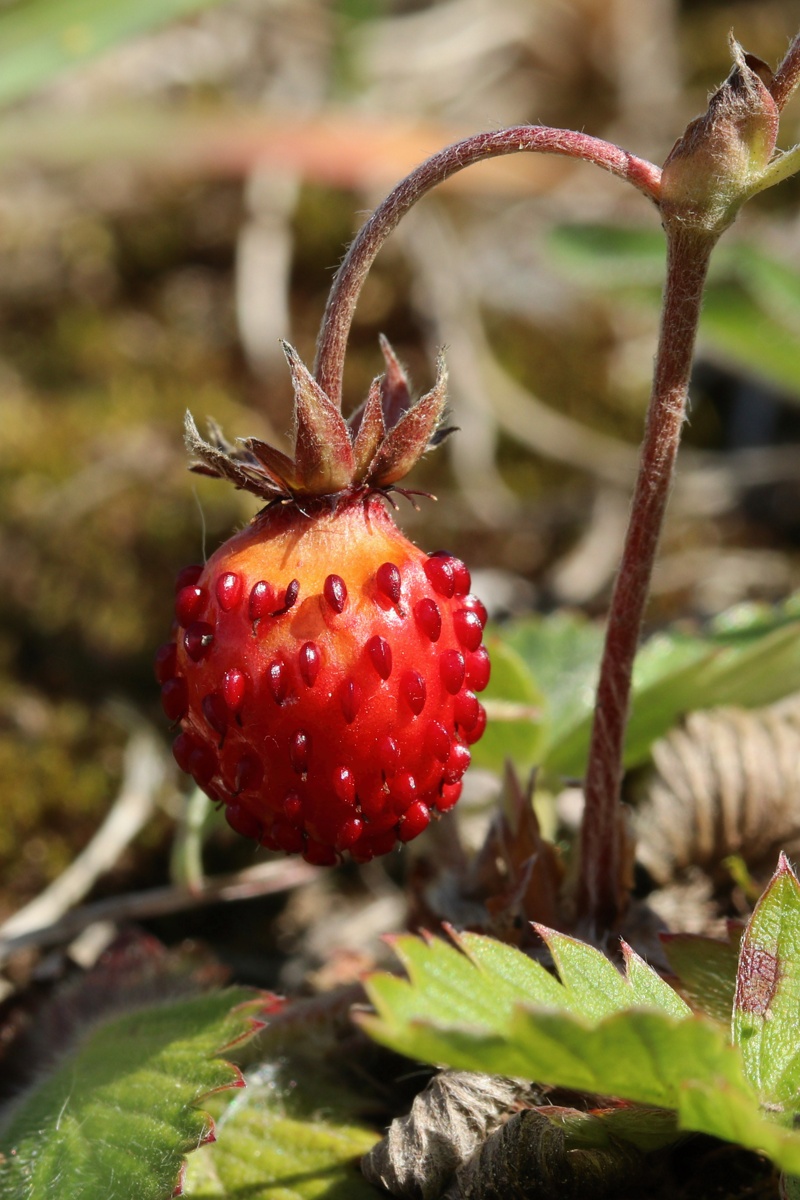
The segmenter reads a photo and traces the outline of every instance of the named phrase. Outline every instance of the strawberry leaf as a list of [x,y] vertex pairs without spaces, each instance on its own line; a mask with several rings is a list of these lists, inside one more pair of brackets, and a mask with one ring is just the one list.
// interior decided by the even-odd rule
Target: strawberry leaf
[[183,1193],[190,1200],[212,1200],[219,1197],[247,1196],[247,1200],[313,1200],[318,1197],[340,1195],[348,1200],[374,1200],[375,1190],[365,1181],[357,1167],[357,1160],[375,1144],[379,1135],[356,1122],[346,1111],[356,1101],[323,1086],[321,1095],[317,1085],[318,1080],[308,1068],[288,1078],[278,1065],[267,1064],[247,1077],[247,1089],[232,1100],[220,1097],[213,1103],[220,1141],[202,1148],[189,1159]]
[[194,1107],[213,1091],[241,1086],[240,1071],[215,1055],[249,1035],[262,1002],[252,1000],[252,994],[233,990],[216,992],[136,1010],[91,1028],[75,1044],[52,1075],[36,1085],[14,1106],[0,1132],[0,1200],[35,1200],[56,1194],[90,1200],[164,1200],[177,1186],[184,1156],[215,1136],[211,1117]]
[[[703,634],[692,635],[679,631],[663,631],[644,644],[634,666],[632,709],[626,736],[625,763],[629,767],[646,762],[653,742],[669,730],[687,711],[729,704],[752,708],[772,703],[800,688],[800,597],[794,596],[779,608],[743,604],[719,616]],[[534,733],[540,765],[549,775],[582,776],[588,747],[602,634],[601,628],[573,615],[557,614],[551,617],[527,618],[503,628],[502,639],[520,657],[545,699]]]
[[800,885],[785,856],[781,856],[776,872],[753,912],[742,940],[733,1017],[734,1040],[741,1048],[746,1074],[767,1104],[786,1108],[790,1118],[797,1109],[800,1092],[800,1046],[797,1017],[800,1006]]
[[[739,955],[739,936],[723,941],[693,934],[662,934],[661,938],[668,962],[680,982],[680,989],[694,1009],[728,1027],[732,1016]],[[732,936],[736,927],[732,926]]]
[[788,1173],[800,1170],[800,1135],[770,1119],[744,1075],[741,1056],[720,1027],[694,1015],[642,960],[626,951],[626,974],[620,976],[597,950],[551,931],[541,930],[561,974],[560,982],[518,951],[472,934],[459,936],[459,950],[433,939],[398,938],[395,946],[408,972],[409,980],[378,974],[369,979],[366,987],[377,1013],[361,1017],[364,1027],[378,1041],[408,1056],[465,1070],[507,1075],[672,1110],[679,1129],[704,1132],[767,1154]]
[[[537,962],[512,947],[481,935],[451,933],[455,946],[433,938],[398,937],[391,942],[409,977],[410,981],[381,973],[371,976],[366,989],[382,1019],[429,1020],[438,1027],[443,1013],[447,1013],[447,1023],[497,1034],[514,1021],[522,1005],[570,1014],[592,1026],[607,1016],[643,1005],[643,994],[648,993],[647,1003],[672,1016],[688,1018],[691,1011],[645,962],[628,950],[627,973],[623,976],[601,952],[584,943],[540,926],[535,928],[544,939],[559,971],[558,979]],[[376,1019],[364,1017],[369,1032],[376,1036]],[[637,960],[632,973],[631,960]]]

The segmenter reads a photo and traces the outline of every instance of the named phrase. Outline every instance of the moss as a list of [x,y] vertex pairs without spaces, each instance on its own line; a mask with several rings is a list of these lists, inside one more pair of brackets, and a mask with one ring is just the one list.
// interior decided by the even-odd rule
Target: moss
[[86,844],[104,816],[119,784],[125,730],[109,715],[72,701],[53,703],[39,693],[16,686],[6,679],[0,689],[0,794],[3,798],[4,817],[0,825],[0,909],[13,910],[51,882]]

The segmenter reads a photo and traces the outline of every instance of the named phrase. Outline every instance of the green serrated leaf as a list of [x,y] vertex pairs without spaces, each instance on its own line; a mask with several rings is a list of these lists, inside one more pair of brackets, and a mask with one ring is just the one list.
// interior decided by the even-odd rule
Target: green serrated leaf
[[[434,940],[397,939],[410,980],[381,975],[370,977],[366,986],[377,1013],[361,1018],[366,1029],[378,1041],[413,1058],[461,1069],[511,1076],[672,1110],[681,1129],[705,1132],[767,1154],[783,1169],[796,1173],[800,1164],[800,1133],[783,1128],[762,1112],[759,1098],[745,1078],[740,1054],[719,1026],[680,1010],[648,976],[650,969],[640,960],[621,980],[617,1011],[608,1014],[617,985],[608,982],[604,967],[598,974],[603,999],[599,1004],[590,997],[588,983],[598,951],[587,946],[579,954],[573,940],[547,931],[548,944],[555,950],[564,974],[563,995],[547,1008],[534,1007],[538,973],[531,972],[533,996],[515,1002],[512,992],[524,991],[529,972],[522,964],[513,968],[514,989],[496,988],[493,974],[474,962],[455,962],[452,948]],[[485,939],[476,947],[472,935],[461,935],[472,960],[486,952]],[[639,1005],[643,994],[673,1011],[645,1011]]]
[[390,1014],[395,1021],[414,1023],[422,1019],[437,1023],[445,1013],[449,1023],[468,1029],[478,1028],[496,1032],[509,1022],[522,1004],[569,1013],[590,1026],[611,1013],[627,1010],[640,1004],[647,972],[655,977],[649,988],[649,1003],[662,1006],[662,1011],[688,1016],[691,1012],[665,984],[666,994],[657,985],[655,972],[638,958],[634,983],[620,973],[600,951],[565,935],[537,926],[553,957],[561,979],[557,979],[540,964],[514,948],[479,934],[465,933],[454,935],[458,948],[437,939],[400,936],[392,944],[410,979],[379,973],[370,978],[367,992],[380,1013]]
[[209,1116],[193,1107],[211,1092],[240,1085],[239,1071],[215,1055],[250,1032],[259,1003],[241,989],[210,993],[134,1011],[90,1029],[64,1057],[57,1070],[27,1093],[11,1112],[0,1134],[0,1200],[49,1200],[54,1194],[76,1200],[164,1200],[174,1189],[184,1156],[208,1139],[214,1130]]
[[113,4],[105,0],[20,0],[16,4],[3,6],[0,12],[0,104],[19,99],[53,79],[63,71],[93,57],[119,43],[175,18],[187,15],[211,5],[217,0],[114,0]]
[[[501,1002],[510,1013],[516,1003],[523,1002],[561,1009],[568,1009],[571,1003],[569,995],[560,982],[541,965],[513,947],[486,936],[472,933],[450,934],[472,964],[491,985],[494,1004]],[[420,970],[425,970],[429,959],[439,956],[439,946],[447,943],[436,942],[433,956],[424,953],[411,959],[411,948],[404,945],[404,963],[411,962]],[[416,945],[420,944],[417,939],[402,939]]]
[[[529,1009],[519,1004],[510,1007],[500,1001],[491,1017],[487,1013],[489,995],[481,1000],[482,1020],[476,1011],[456,1023],[441,1006],[434,1018],[414,979],[404,992],[388,985],[388,979],[372,977],[367,989],[379,1015],[362,1019],[367,1030],[375,1039],[409,1056],[462,1069],[503,1074],[678,1110],[680,1093],[685,1081],[723,1078],[727,1083],[744,1087],[739,1059],[729,1046],[723,1032],[693,1017],[678,1021],[663,1014],[638,1010],[618,1011],[592,1025],[572,1013]],[[473,996],[482,988],[472,981]]]
[[800,1042],[797,1017],[800,1010],[800,884],[783,854],[776,872],[753,912],[742,939],[733,1015],[734,1040],[741,1048],[746,1073],[766,1103],[786,1109],[790,1117],[800,1106]]
[[626,979],[632,995],[632,1002],[643,1007],[665,1012],[679,1019],[690,1014],[690,1008],[672,987],[637,954],[623,942],[623,951],[626,967]]
[[607,1015],[630,1007],[632,998],[624,977],[604,955],[595,948],[574,938],[537,926],[538,931],[545,941],[552,956],[563,987],[569,999],[568,1007],[577,1015],[593,1024]]

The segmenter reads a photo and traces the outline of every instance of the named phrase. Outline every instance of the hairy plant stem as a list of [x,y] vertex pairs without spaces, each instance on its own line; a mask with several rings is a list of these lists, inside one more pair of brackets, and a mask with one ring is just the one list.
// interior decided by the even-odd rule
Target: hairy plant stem
[[473,135],[433,155],[398,184],[360,229],[335,277],[321,325],[315,369],[316,380],[336,406],[341,408],[344,359],[348,337],[359,294],[368,271],[384,242],[402,218],[424,194],[462,169],[487,159],[526,151],[555,154],[589,161],[633,184],[652,200],[658,203],[661,173],[658,167],[603,140],[578,132],[539,126],[518,126],[502,130]]
[[578,919],[589,935],[596,938],[613,929],[625,906],[626,877],[624,811],[620,804],[624,743],[633,667],[685,414],[691,366],[707,269],[716,235],[687,229],[676,222],[667,228],[668,247],[667,272],[653,385],[627,535],[610,607],[593,722],[585,786],[585,813],[581,829]]

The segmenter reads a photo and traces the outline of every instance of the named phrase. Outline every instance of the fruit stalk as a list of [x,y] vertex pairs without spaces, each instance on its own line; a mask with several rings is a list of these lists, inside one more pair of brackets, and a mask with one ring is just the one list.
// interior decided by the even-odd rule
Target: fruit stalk
[[623,769],[623,751],[633,667],[686,410],[690,374],[705,280],[715,237],[674,224],[668,231],[667,271],[654,379],[628,529],[612,597],[598,687],[585,784],[585,813],[581,830],[578,911],[582,924],[594,938],[613,928],[625,905],[623,812],[619,800]]
[[323,318],[318,342],[315,378],[332,403],[341,409],[344,359],[352,319],[364,280],[382,245],[404,216],[423,195],[462,169],[487,159],[528,151],[561,155],[590,162],[631,183],[657,204],[659,198],[661,173],[658,167],[606,141],[578,132],[547,127],[525,125],[471,136],[436,153],[414,170],[398,184],[359,230],[334,280]]

